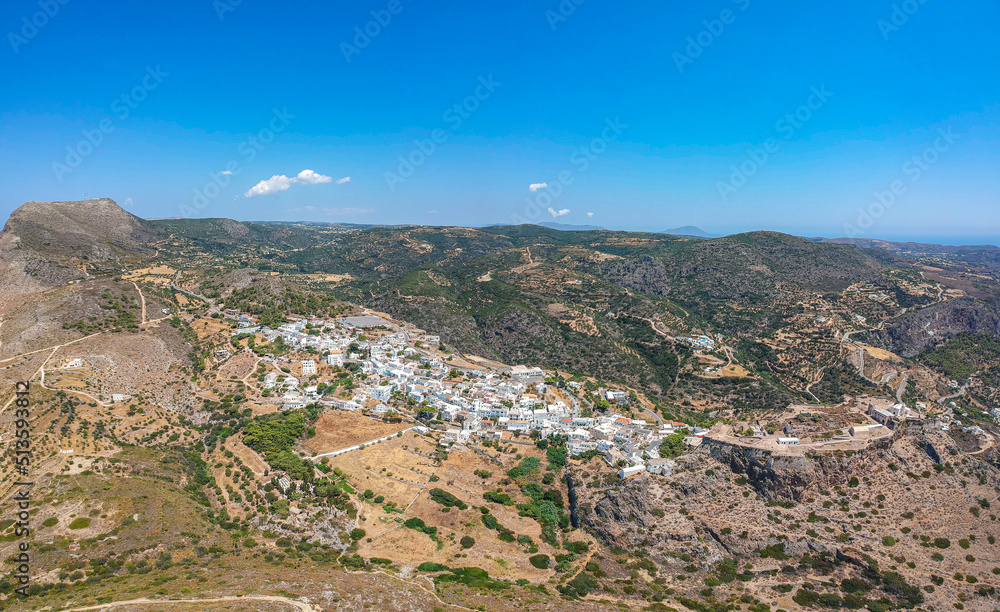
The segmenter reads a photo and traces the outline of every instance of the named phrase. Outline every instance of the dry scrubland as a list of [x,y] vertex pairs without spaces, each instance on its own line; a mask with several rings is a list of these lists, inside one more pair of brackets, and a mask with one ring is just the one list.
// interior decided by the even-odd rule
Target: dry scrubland
[[[434,440],[408,432],[401,437],[332,458],[328,464],[344,471],[360,492],[367,489],[406,510],[402,513],[386,512],[382,505],[366,502],[357,524],[368,533],[358,549],[361,556],[389,558],[403,565],[417,566],[425,561],[460,567],[480,567],[488,571],[491,577],[514,581],[523,578],[534,581],[547,579],[551,572],[531,567],[525,545],[500,541],[496,531],[487,528],[482,521],[479,506],[487,506],[500,524],[517,534],[530,537],[540,553],[554,555],[560,552],[542,542],[540,524],[533,519],[519,516],[516,508],[485,503],[482,493],[498,489],[498,480],[519,461],[514,454],[491,453],[500,457],[501,464],[458,446],[439,467],[428,456],[435,452]],[[428,491],[438,487],[456,496],[470,507],[466,511],[453,507],[447,510],[429,497]],[[441,544],[436,543],[425,533],[402,526],[403,521],[413,517],[421,518],[429,527],[436,527]],[[526,455],[545,456],[532,446],[515,446],[516,450]],[[514,498],[523,501],[519,488],[512,484],[503,489]],[[476,541],[473,547],[465,549],[458,542],[467,535]],[[485,479],[473,474],[478,470],[492,471],[493,476]],[[582,533],[572,535],[574,539],[587,539]]]
[[[522,603],[534,595],[516,586],[500,594],[460,586],[446,587],[437,593],[429,580],[390,571],[352,572],[335,565],[314,562],[308,558],[266,561],[264,553],[280,551],[272,538],[260,537],[253,548],[232,540],[228,533],[204,521],[199,506],[178,487],[184,483],[184,471],[175,454],[131,448],[112,458],[98,459],[88,464],[88,469],[76,475],[47,475],[38,479],[40,500],[34,519],[40,524],[54,518],[55,524],[39,528],[33,564],[55,582],[61,574],[75,585],[62,593],[50,592],[44,603],[49,610],[84,608],[136,612],[171,611],[250,610],[279,611],[301,609],[303,597],[310,609],[343,612],[367,609],[421,612],[457,609],[441,600],[469,606],[486,604],[489,610],[504,612],[531,610]],[[90,574],[94,558],[101,563],[116,559],[158,568],[149,573],[133,572],[92,583],[84,581],[84,570]],[[603,610],[599,605],[553,601],[544,610]],[[39,609],[35,600],[7,599],[5,609],[23,611]],[[177,603],[167,600],[208,599],[222,597],[246,597],[248,601],[196,602]],[[285,597],[301,605],[248,599],[261,594]],[[153,602],[110,607],[99,602],[129,601],[149,597]],[[9,556],[16,542],[1,542],[0,555]]]
[[[775,494],[781,487],[763,484],[767,498],[740,474],[702,450],[680,461],[680,469],[668,480],[641,475],[631,480],[621,494],[596,493],[585,484],[584,514],[611,544],[634,550],[639,546],[660,562],[659,574],[671,588],[684,589],[712,574],[709,570],[723,556],[736,556],[754,572],[791,566],[806,569],[769,576],[765,574],[741,587],[774,608],[801,609],[790,597],[806,582],[841,595],[839,589],[819,586],[857,576],[859,568],[848,563],[813,567],[798,565],[801,554],[817,556],[841,550],[859,560],[866,554],[877,561],[881,569],[899,572],[911,585],[935,587],[923,595],[938,610],[949,609],[963,597],[965,610],[994,610],[996,599],[971,594],[979,588],[1000,586],[1000,578],[991,570],[1000,566],[1000,529],[995,504],[986,510],[979,501],[996,499],[997,476],[975,457],[963,457],[945,435],[935,434],[928,438],[942,453],[949,467],[939,470],[922,445],[911,437],[896,441],[886,453],[870,453],[851,464],[851,470],[834,476],[833,485],[824,471],[802,474],[801,499],[790,500]],[[583,483],[603,481],[599,464],[593,463],[577,470]],[[790,558],[761,558],[759,550],[780,545]],[[684,554],[699,560],[694,575],[685,569]],[[794,590],[784,596],[770,587],[790,584]],[[932,576],[944,579],[935,586]]]

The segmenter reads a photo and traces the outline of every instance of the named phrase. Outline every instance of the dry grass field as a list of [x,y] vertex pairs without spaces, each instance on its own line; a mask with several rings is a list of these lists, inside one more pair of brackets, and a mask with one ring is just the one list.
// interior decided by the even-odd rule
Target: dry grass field
[[200,340],[213,337],[224,332],[228,335],[231,326],[226,322],[210,318],[198,318],[190,324],[193,330],[197,333]]
[[233,355],[228,359],[219,367],[218,377],[228,379],[241,380],[253,373],[259,360],[254,354],[242,351]]
[[376,496],[381,495],[387,500],[396,502],[399,507],[406,507],[415,497],[418,492],[429,480],[435,469],[431,459],[409,451],[414,450],[429,455],[433,450],[435,443],[415,434],[409,433],[402,437],[371,445],[363,449],[346,453],[329,459],[329,466],[341,469],[359,490],[372,490]]
[[389,424],[349,411],[334,410],[323,413],[315,425],[316,435],[305,442],[303,445],[307,451],[319,454],[330,452],[383,437],[407,428],[407,424]]
[[889,351],[875,347],[869,346],[870,345],[859,344],[859,346],[875,359],[900,363],[903,361],[901,357]]
[[732,364],[722,368],[719,372],[720,376],[745,378],[750,376],[750,372],[745,368],[738,364]]

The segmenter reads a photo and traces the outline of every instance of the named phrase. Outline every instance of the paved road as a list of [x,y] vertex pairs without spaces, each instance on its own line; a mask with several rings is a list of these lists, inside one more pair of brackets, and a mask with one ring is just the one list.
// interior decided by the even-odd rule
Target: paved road
[[643,407],[642,409],[656,420],[660,426],[664,425],[664,420],[658,415],[652,411],[647,408]]
[[958,397],[964,394],[968,386],[968,382],[966,384],[960,387],[957,392],[947,396],[940,398],[938,401],[939,404],[944,404],[945,401]]

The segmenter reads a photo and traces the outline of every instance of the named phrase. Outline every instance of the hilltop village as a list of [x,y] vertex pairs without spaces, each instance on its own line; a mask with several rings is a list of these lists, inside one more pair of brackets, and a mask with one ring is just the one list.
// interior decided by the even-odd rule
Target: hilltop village
[[[509,439],[526,435],[543,439],[554,435],[565,436],[569,455],[601,454],[610,465],[619,466],[625,476],[645,470],[669,474],[672,461],[660,457],[659,444],[671,435],[693,447],[708,430],[674,422],[665,422],[650,411],[648,420],[629,418],[615,411],[625,410],[638,399],[633,392],[595,387],[594,383],[574,381],[536,367],[512,366],[473,357],[460,357],[447,353],[437,336],[412,332],[384,318],[370,315],[340,318],[334,321],[297,319],[273,329],[256,325],[252,317],[229,311],[224,315],[234,319],[239,327],[231,332],[235,343],[250,337],[257,343],[277,343],[292,350],[285,356],[264,355],[262,361],[277,367],[283,373],[269,372],[260,381],[261,402],[277,403],[279,410],[299,409],[313,403],[330,408],[358,412],[390,422],[406,417],[418,420],[414,429],[422,434],[437,428],[444,443]],[[349,396],[326,393],[334,388],[324,383],[342,372],[354,372],[356,383]],[[349,451],[353,447],[331,451],[327,456]],[[315,359],[301,359],[301,355],[315,353]]]
[[[259,360],[273,369],[258,377],[259,403],[275,405],[279,411],[298,409],[310,404],[358,413],[391,423],[412,419],[416,433],[437,432],[443,444],[564,436],[569,456],[600,456],[624,478],[644,472],[669,476],[675,467],[674,457],[706,441],[766,450],[770,453],[800,455],[810,450],[859,450],[874,441],[890,436],[900,423],[924,421],[926,414],[888,399],[846,397],[840,406],[793,406],[770,423],[719,422],[709,429],[666,420],[644,407],[635,391],[600,387],[593,381],[579,380],[562,373],[450,353],[437,337],[372,314],[328,319],[294,319],[275,328],[260,326],[255,317],[228,309],[220,314],[235,326],[231,333],[233,347],[263,351],[260,347],[281,346],[284,354],[263,353]],[[320,457],[333,456],[361,448],[361,444],[322,453]],[[352,375],[346,389],[329,383],[343,375]],[[950,422],[947,412],[940,414],[935,424],[946,431]],[[216,356],[225,360],[230,351],[222,350]]]

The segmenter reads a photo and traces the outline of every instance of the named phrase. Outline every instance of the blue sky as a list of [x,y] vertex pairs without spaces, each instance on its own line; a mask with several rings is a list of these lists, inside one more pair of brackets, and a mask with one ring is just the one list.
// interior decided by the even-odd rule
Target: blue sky
[[223,216],[246,220],[302,220],[453,225],[549,221],[651,231],[692,224],[715,234],[766,228],[804,235],[1000,243],[1000,5],[986,1],[849,1],[806,6],[787,1],[717,0],[696,3],[518,0],[467,3],[396,0],[338,3],[304,1],[282,5],[244,0],[85,3],[80,0],[11,0],[0,7],[0,75],[0,216],[27,201],[111,197],[141,217]]

